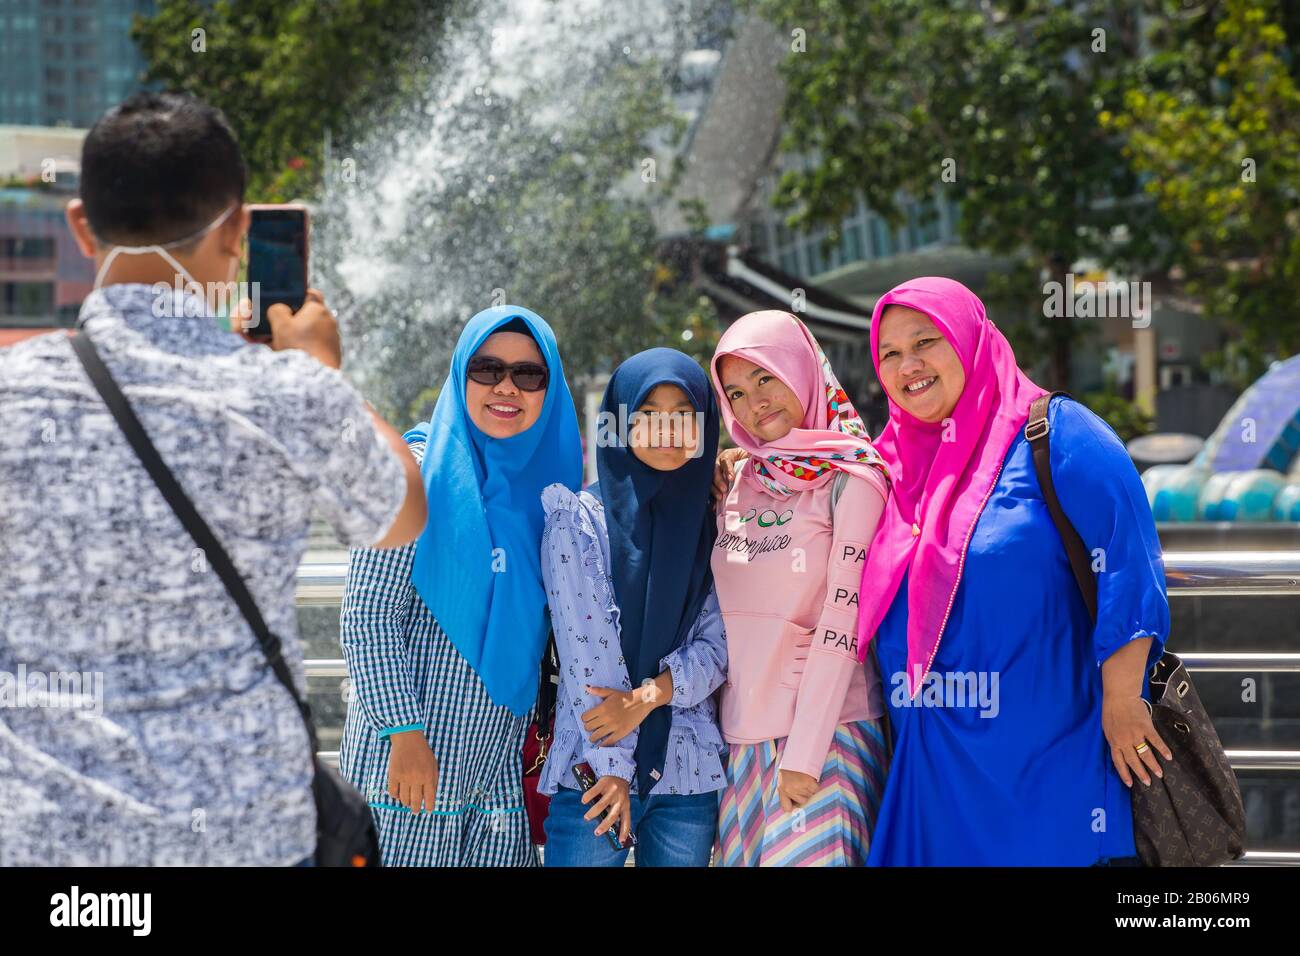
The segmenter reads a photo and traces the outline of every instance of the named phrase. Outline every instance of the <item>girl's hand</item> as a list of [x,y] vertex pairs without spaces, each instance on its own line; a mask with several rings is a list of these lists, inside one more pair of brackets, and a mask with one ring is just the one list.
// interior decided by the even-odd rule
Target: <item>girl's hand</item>
[[1102,713],[1103,732],[1110,746],[1112,761],[1126,787],[1132,787],[1132,775],[1136,775],[1148,787],[1151,782],[1148,770],[1158,778],[1163,778],[1163,772],[1155,754],[1158,749],[1167,761],[1172,759],[1172,753],[1156,731],[1146,704],[1141,697],[1104,695]]
[[619,843],[626,847],[630,836],[631,824],[630,795],[630,785],[628,781],[616,776],[607,775],[600,778],[594,786],[582,795],[581,801],[584,805],[592,801],[592,805],[583,818],[590,821],[599,817],[602,812],[608,808],[609,812],[593,832],[595,836],[600,837],[617,824],[619,828]]
[[750,456],[741,448],[731,448],[721,451],[718,455],[711,490],[711,494],[715,507],[725,499],[733,480],[737,466]]
[[808,803],[818,791],[818,781],[810,775],[795,771],[778,770],[778,792],[783,812],[790,813]]
[[601,687],[586,687],[588,692],[603,699],[602,703],[580,715],[591,743],[603,746],[613,746],[632,732],[659,703],[658,698],[663,696],[653,682],[632,691]]
[[431,811],[435,805],[438,771],[437,761],[421,729],[391,734],[388,767],[387,793],[415,813],[420,813],[422,806]]

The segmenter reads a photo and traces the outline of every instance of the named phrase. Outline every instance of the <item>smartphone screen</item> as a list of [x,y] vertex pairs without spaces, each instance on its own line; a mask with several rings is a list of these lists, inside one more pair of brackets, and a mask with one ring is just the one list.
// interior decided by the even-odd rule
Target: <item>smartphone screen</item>
[[308,220],[306,208],[292,206],[270,207],[252,206],[248,239],[248,280],[258,291],[257,301],[260,314],[253,317],[254,324],[247,330],[250,337],[270,338],[270,326],[264,315],[272,304],[283,303],[296,313],[304,304],[308,283]]

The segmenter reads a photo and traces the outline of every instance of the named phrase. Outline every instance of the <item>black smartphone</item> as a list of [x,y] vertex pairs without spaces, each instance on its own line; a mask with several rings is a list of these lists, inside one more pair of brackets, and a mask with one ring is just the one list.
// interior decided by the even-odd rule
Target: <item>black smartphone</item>
[[308,288],[309,220],[307,207],[299,204],[262,205],[250,205],[251,221],[248,236],[248,281],[257,294],[253,297],[255,312],[246,331],[251,338],[270,340],[271,331],[266,312],[272,304],[283,303],[295,312],[302,308]]
[[[593,770],[586,761],[574,765],[572,771],[583,793],[589,790],[597,784],[597,778]],[[618,837],[618,827],[614,826],[605,832],[605,836],[616,851],[620,851],[624,848]],[[635,834],[629,832],[629,846],[635,846],[636,842]],[[599,820],[603,821],[609,814],[609,810],[602,812]]]

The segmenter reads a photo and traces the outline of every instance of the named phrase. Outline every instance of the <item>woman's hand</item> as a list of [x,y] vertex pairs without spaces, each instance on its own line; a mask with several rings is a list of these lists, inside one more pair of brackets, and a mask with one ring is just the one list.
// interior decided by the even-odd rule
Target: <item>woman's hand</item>
[[711,490],[711,496],[714,502],[715,506],[725,499],[734,478],[736,467],[748,457],[748,453],[739,448],[732,448],[721,451],[718,455]]
[[[671,675],[666,672],[655,681],[631,691],[609,688],[587,686],[587,692],[603,699],[601,703],[581,715],[590,742],[602,746],[613,746],[638,727],[652,710],[671,699]],[[668,689],[666,695],[660,683],[666,674],[668,681]]]
[[1132,775],[1136,775],[1148,787],[1151,782],[1147,769],[1160,779],[1164,773],[1155,754],[1158,749],[1167,761],[1172,759],[1172,753],[1156,731],[1145,702],[1139,696],[1115,697],[1104,695],[1102,709],[1103,732],[1110,746],[1112,761],[1126,787],[1132,787]]
[[617,824],[619,828],[619,841],[622,846],[627,846],[631,828],[630,785],[628,781],[616,776],[608,775],[600,778],[594,786],[582,795],[581,802],[585,805],[591,801],[592,805],[583,818],[588,821],[598,818],[606,808],[609,812],[593,832],[599,838]]
[[415,813],[420,813],[422,806],[431,811],[435,805],[438,771],[437,761],[421,729],[391,734],[387,789],[389,795]]
[[817,792],[818,788],[817,779],[805,773],[794,771],[778,770],[778,792],[783,812],[790,813],[808,803]]
[[1155,753],[1157,748],[1167,761],[1172,759],[1172,752],[1156,732],[1147,705],[1141,696],[1147,660],[1150,654],[1151,637],[1133,639],[1113,652],[1102,663],[1103,700],[1102,705],[1102,730],[1110,746],[1112,760],[1125,786],[1132,787],[1132,772],[1146,785],[1150,785],[1148,769],[1158,777],[1164,777]]

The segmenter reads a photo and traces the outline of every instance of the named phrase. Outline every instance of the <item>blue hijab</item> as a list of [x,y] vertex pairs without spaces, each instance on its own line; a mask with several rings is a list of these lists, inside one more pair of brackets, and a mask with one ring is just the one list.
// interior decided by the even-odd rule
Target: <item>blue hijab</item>
[[[467,323],[459,338],[446,379],[429,422],[407,431],[405,440],[427,442],[421,471],[429,506],[429,521],[417,542],[411,576],[414,587],[453,644],[480,677],[491,699],[517,716],[525,715],[535,700],[540,662],[548,632],[547,602],[541,574],[540,553],[544,516],[540,498],[543,488],[558,481],[576,492],[582,481],[582,451],[575,408],[566,382],[554,332],[539,315],[517,306],[502,306],[480,312]],[[522,320],[536,342],[551,375],[539,418],[528,430],[503,440],[489,437],[473,424],[466,406],[467,364],[489,335],[515,320]]]
[[[708,378],[698,363],[682,353],[668,348],[656,348],[636,354],[618,367],[608,383],[601,410],[619,420],[620,405],[629,416],[658,384],[679,386],[703,418],[701,454],[673,472],[658,471],[640,462],[624,442],[602,443],[596,451],[600,483],[590,489],[605,504],[614,592],[620,611],[620,644],[633,688],[660,674],[660,659],[682,644],[699,615],[712,584],[710,557],[717,530],[709,498],[719,436],[719,410]],[[671,720],[671,707],[653,709],[640,726],[635,756],[639,794],[648,795],[662,773]]]

